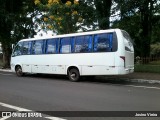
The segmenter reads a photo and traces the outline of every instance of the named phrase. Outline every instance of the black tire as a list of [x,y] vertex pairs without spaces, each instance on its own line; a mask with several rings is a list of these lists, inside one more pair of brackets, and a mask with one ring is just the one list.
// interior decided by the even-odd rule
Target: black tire
[[24,74],[22,70],[21,66],[17,66],[16,69],[16,75],[19,77],[23,76]]
[[72,68],[74,69],[70,69],[68,73],[69,80],[73,82],[75,82],[79,81],[80,75],[78,69]]

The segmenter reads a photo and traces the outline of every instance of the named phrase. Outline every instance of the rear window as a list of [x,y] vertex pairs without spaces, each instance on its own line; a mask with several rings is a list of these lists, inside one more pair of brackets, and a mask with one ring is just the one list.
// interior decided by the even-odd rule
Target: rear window
[[133,42],[130,36],[127,32],[122,30],[122,32],[124,39],[125,49],[126,51],[130,51],[130,52],[134,51],[133,46]]

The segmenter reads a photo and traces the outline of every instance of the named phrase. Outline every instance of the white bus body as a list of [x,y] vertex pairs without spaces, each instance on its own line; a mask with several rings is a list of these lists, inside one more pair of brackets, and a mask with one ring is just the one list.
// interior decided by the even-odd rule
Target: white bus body
[[133,45],[127,32],[119,29],[111,29],[109,30],[104,30],[89,32],[78,33],[54,36],[49,38],[45,38],[37,39],[36,38],[20,40],[13,51],[11,59],[11,69],[16,72],[18,76],[22,76],[25,73],[36,73],[53,74],[57,74],[68,75],[71,81],[77,81],[80,76],[85,76],[92,75],[90,76],[105,75],[122,75],[134,72],[134,52]]

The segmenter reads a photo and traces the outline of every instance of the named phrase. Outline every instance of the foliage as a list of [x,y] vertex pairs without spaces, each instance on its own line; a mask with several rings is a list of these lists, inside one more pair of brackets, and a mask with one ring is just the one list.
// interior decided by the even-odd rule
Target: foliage
[[153,55],[160,56],[160,43],[155,43],[157,44],[152,44],[151,47],[151,55]]
[[27,1],[23,1],[22,9],[21,12],[16,15],[15,15],[12,29],[11,36],[12,42],[14,43],[18,41],[23,38],[33,37],[36,33],[35,32],[35,28],[38,26],[32,22],[37,14],[37,12],[35,8],[33,7],[35,6],[33,0],[31,3],[30,0],[25,0]]
[[49,29],[57,33],[57,34],[68,33],[77,32],[78,30],[82,31],[86,31],[100,29],[108,29],[110,25],[110,13],[112,2],[112,0],[107,0],[109,1],[103,0],[80,0],[82,1],[74,0],[40,0],[35,0],[35,3],[38,7],[43,13],[43,14],[39,20],[39,24],[44,24],[40,27],[43,28],[45,30]]
[[[86,29],[81,26],[84,26],[85,24],[89,27],[90,27],[90,23],[93,22],[92,19],[93,15],[92,14],[92,8],[88,9],[84,8],[86,7],[85,5],[87,4],[82,3],[80,4],[77,0],[71,1],[52,0],[47,0],[49,1],[43,2],[38,0],[34,0],[36,6],[37,5],[40,10],[41,12],[42,10],[42,16],[38,20],[41,25],[41,28],[47,30],[52,30],[52,31],[57,33],[58,34],[71,33],[76,31],[80,29],[80,28],[84,29]],[[84,12],[85,9],[85,14]],[[87,18],[88,16],[88,20]]]
[[3,59],[4,65],[5,67],[9,67],[11,51],[11,44],[14,43],[23,38],[27,38],[29,36],[33,36],[34,32],[33,21],[32,21],[34,14],[34,2],[31,0],[2,0],[0,6],[0,42],[2,43],[3,55]]
[[110,22],[109,17],[110,19],[110,13],[112,4],[112,0],[94,0],[94,4],[96,8],[95,12],[96,14],[96,19],[97,17],[99,29],[108,29],[109,28]]
[[[152,39],[151,43],[154,44],[158,42],[160,43],[160,37],[159,39],[160,31],[160,15],[159,13],[159,15],[154,15],[152,21],[152,26],[153,24],[152,28],[153,26],[152,33]],[[159,9],[160,9],[160,8],[159,7]],[[160,10],[159,12],[160,13]]]
[[[115,8],[114,7],[115,12],[118,10],[120,10],[120,14],[119,15],[120,19],[119,20],[114,22],[113,25],[113,27],[117,27],[122,28],[128,31],[131,35],[131,36],[134,40],[135,44],[136,56],[149,56],[150,54],[150,45],[154,40],[154,42],[158,40],[157,36],[159,32],[157,30],[159,30],[159,27],[156,26],[160,26],[159,18],[160,16],[158,13],[159,13],[160,3],[156,0],[118,0],[114,0],[117,4]],[[155,29],[156,28],[156,31]]]

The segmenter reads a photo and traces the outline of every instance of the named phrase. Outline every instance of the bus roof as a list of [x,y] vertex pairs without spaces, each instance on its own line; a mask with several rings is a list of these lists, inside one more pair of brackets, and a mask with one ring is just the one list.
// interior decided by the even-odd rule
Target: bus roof
[[37,38],[33,38],[23,39],[19,41],[26,41],[30,40],[31,41],[38,40],[42,40],[56,38],[70,37],[78,36],[85,35],[90,35],[94,34],[108,32],[106,33],[112,32],[114,32],[121,29],[109,29],[105,30],[101,30],[93,31],[85,32],[75,33],[67,34],[57,35],[49,37],[43,37]]

